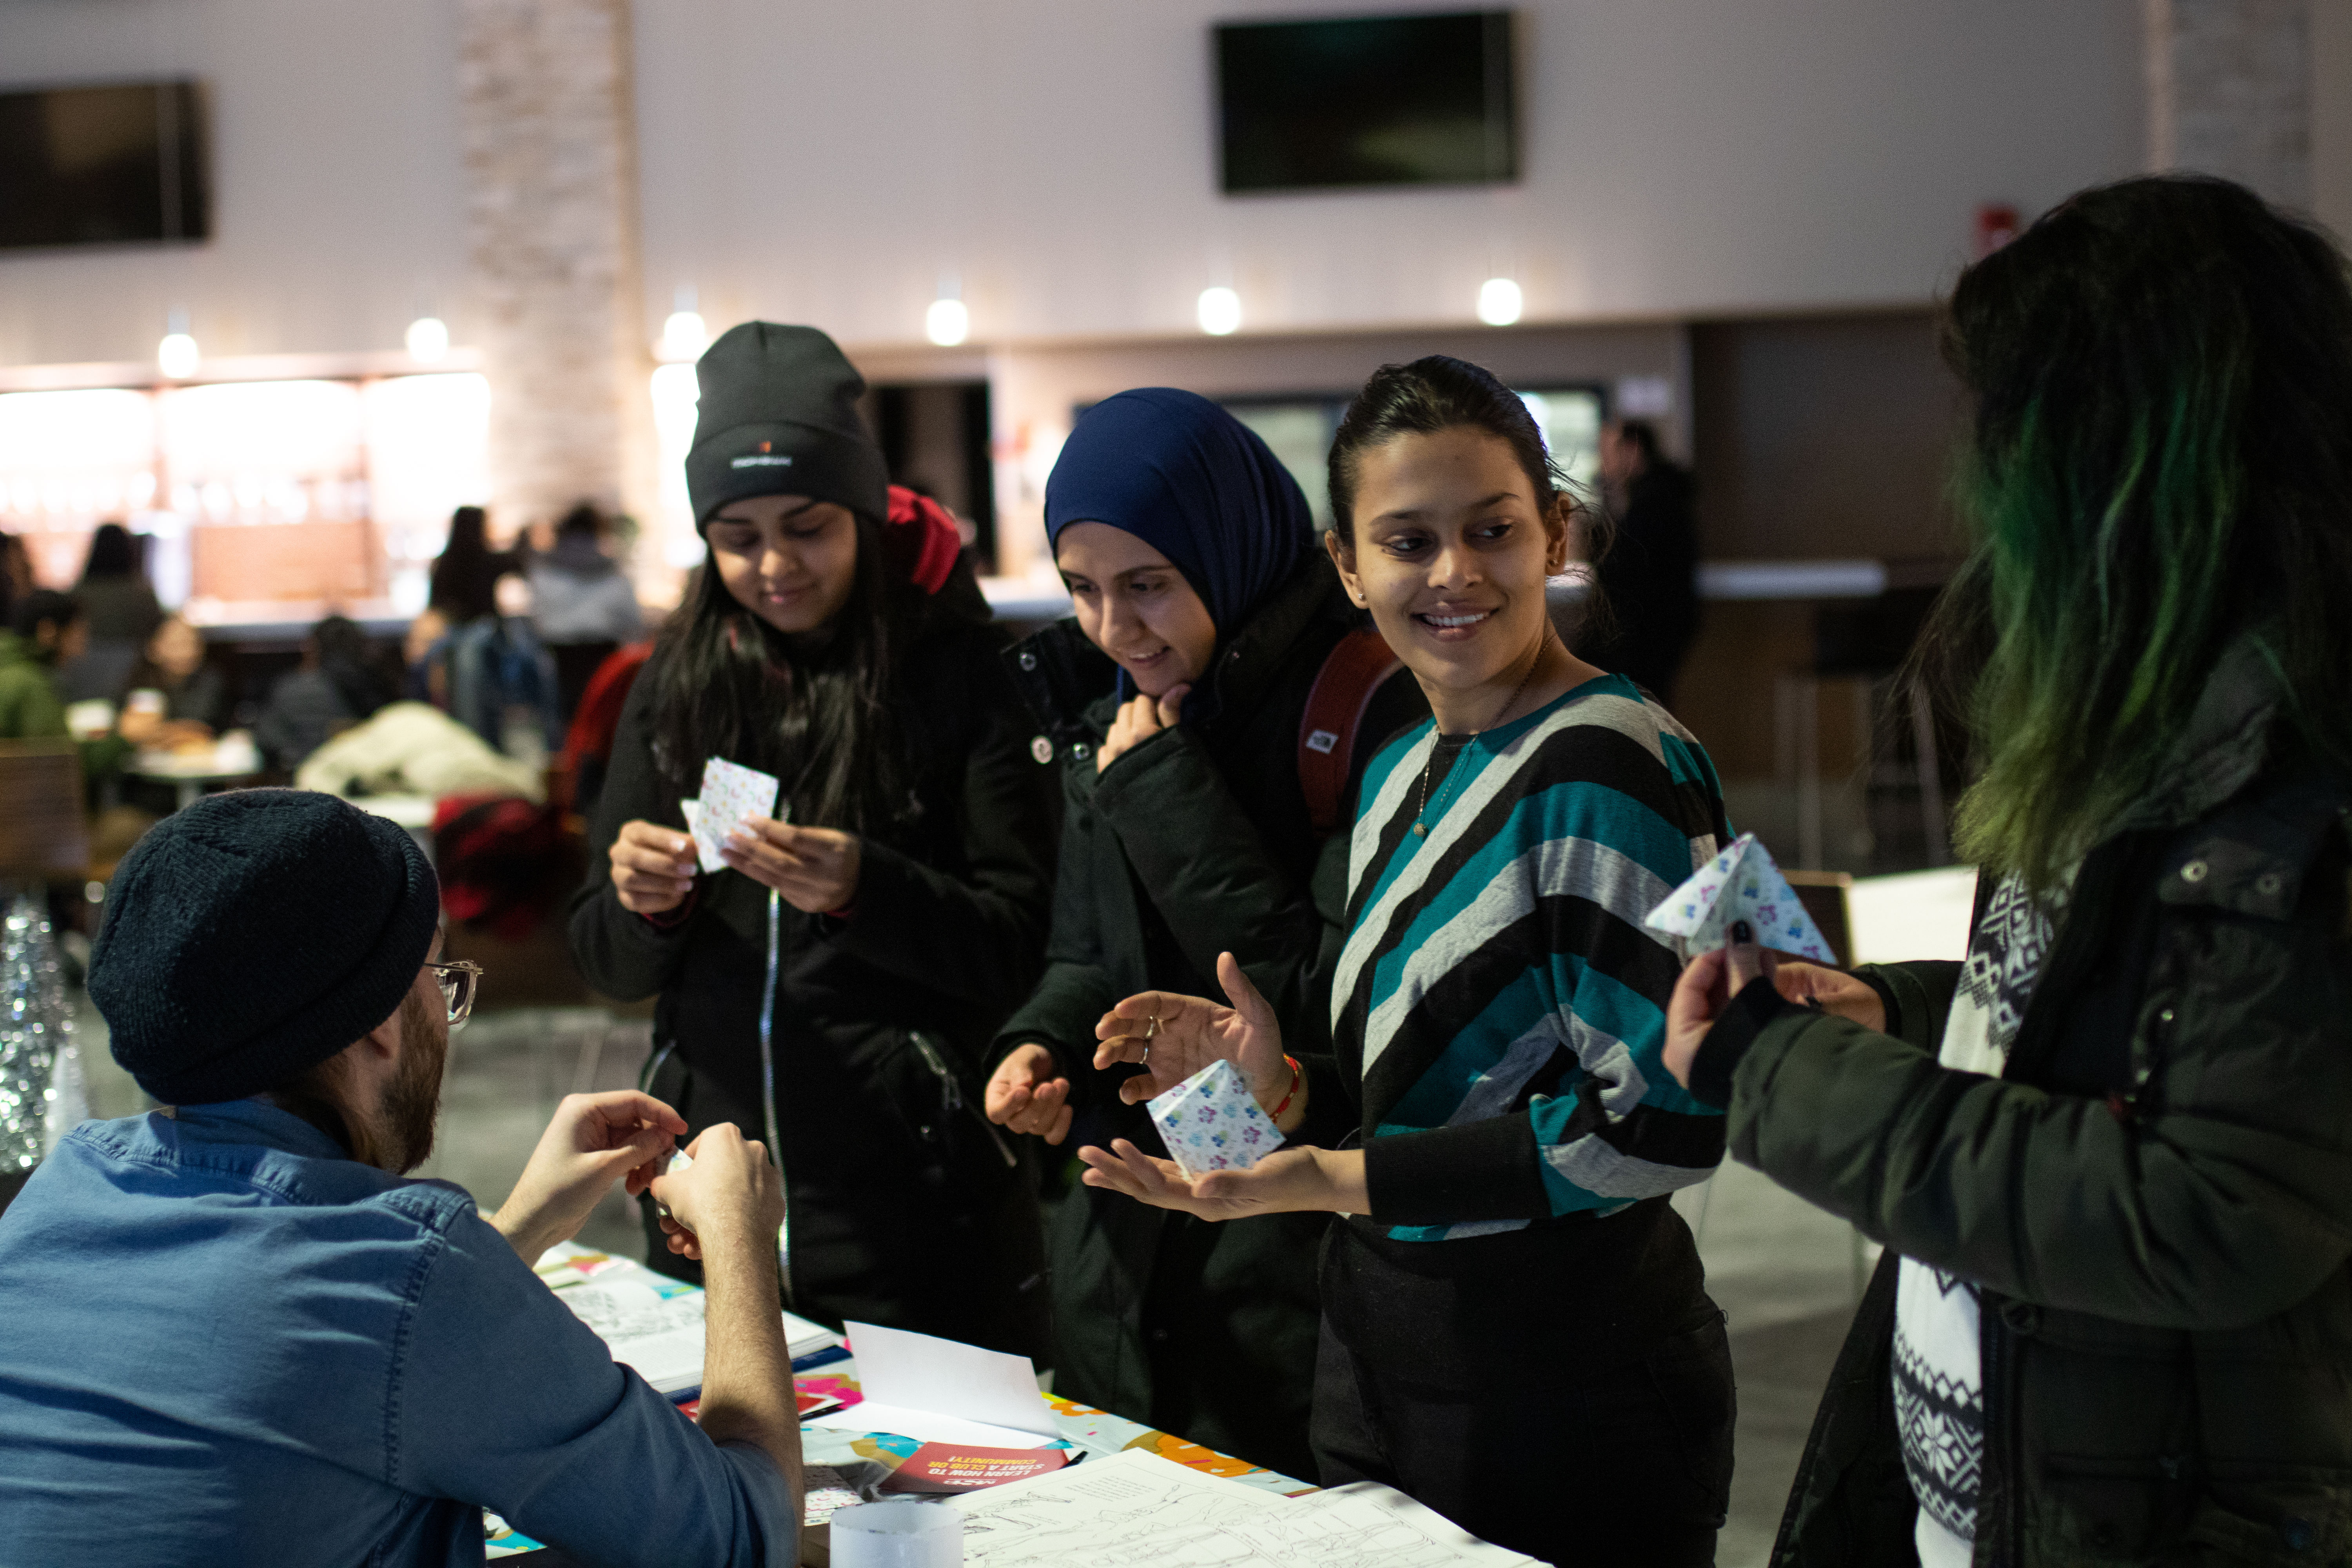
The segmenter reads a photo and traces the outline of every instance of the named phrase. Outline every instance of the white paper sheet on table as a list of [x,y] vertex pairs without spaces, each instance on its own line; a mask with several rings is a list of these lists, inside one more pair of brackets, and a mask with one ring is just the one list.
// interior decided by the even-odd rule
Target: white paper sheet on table
[[813,1419],[807,1425],[891,1433],[921,1440],[1012,1447],[1048,1447],[1059,1438],[1050,1408],[1037,1390],[1034,1368],[1026,1357],[998,1352],[923,1334],[854,1322],[845,1324],[863,1402]]
[[967,1515],[963,1541],[967,1568],[1094,1568],[1115,1560],[1217,1564],[1217,1568],[1349,1568],[1375,1562],[1386,1568],[1503,1568],[1534,1560],[1480,1541],[1392,1489],[1367,1482],[1288,1500],[1193,1470],[1156,1455],[1133,1450],[950,1500]]

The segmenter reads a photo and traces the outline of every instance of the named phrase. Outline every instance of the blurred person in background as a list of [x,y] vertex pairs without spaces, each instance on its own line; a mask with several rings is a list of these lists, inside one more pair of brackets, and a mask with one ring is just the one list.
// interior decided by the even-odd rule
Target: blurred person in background
[[182,616],[168,614],[148,640],[127,681],[123,711],[118,726],[124,738],[141,746],[166,747],[214,739],[226,725],[230,712],[226,687],[220,671],[206,663],[206,645],[201,632]]
[[[1341,1111],[1328,1139],[1346,1131],[1345,1094],[1329,1080],[1328,975],[1342,933],[1345,834],[1360,769],[1388,735],[1427,711],[1415,683],[1377,643],[1370,663],[1324,673],[1361,618],[1316,546],[1311,512],[1295,480],[1258,437],[1219,405],[1189,392],[1156,387],[1118,394],[1087,410],[1061,450],[1046,488],[1046,527],[1076,616],[1020,645],[1015,672],[1063,762],[1065,820],[1047,970],[1036,991],[999,1033],[985,1108],[993,1120],[1060,1146],[1107,1145],[1115,1135],[1163,1153],[1147,1110],[1119,1092],[1133,1075],[1095,1069],[1096,1022],[1118,999],[1147,990],[1208,991],[1220,952],[1231,951],[1282,1013],[1299,1071],[1326,1080],[1312,1102]],[[1285,1214],[1220,1226],[1081,1184],[1058,1207],[1052,1248],[1059,1393],[1297,1477],[1313,1476],[1307,1426],[1319,1312],[1315,1257],[1326,1216]],[[1299,740],[1311,690],[1346,684],[1345,712],[1360,717],[1326,801],[1309,804]]]
[[492,550],[488,540],[486,510],[479,506],[461,506],[453,512],[444,550],[430,568],[428,606],[446,615],[452,629],[498,614],[497,586],[500,578],[518,570],[518,562],[511,552]]
[[1674,996],[1666,1067],[1728,1114],[1731,1153],[1885,1245],[1795,1479],[1774,1562],[1808,1567],[2338,1563],[2352,1559],[2352,944],[2347,927],[2352,739],[2352,284],[2328,233],[2219,179],[2165,175],[2078,194],[1960,276],[1945,315],[1945,348],[1971,408],[1957,487],[1977,542],[1929,637],[1969,716],[1984,771],[1960,804],[1955,847],[1981,868],[1967,961],[1832,970],[1729,947],[1696,958]]
[[317,624],[305,640],[301,668],[276,680],[255,727],[255,739],[273,767],[289,773],[330,737],[368,719],[397,695],[383,673],[363,629],[342,616],[330,616]]
[[80,656],[61,663],[58,686],[66,701],[118,698],[146,642],[164,615],[143,569],[144,537],[133,536],[119,522],[105,522],[93,531],[81,578],[72,594],[89,619],[89,647]]
[[[751,322],[730,330],[699,360],[700,405],[686,478],[709,562],[626,699],[590,833],[597,868],[571,910],[572,952],[591,985],[617,999],[659,995],[646,1088],[698,1129],[726,1121],[772,1134],[790,1215],[784,1279],[792,1310],[831,1325],[853,1319],[1047,1359],[1047,1297],[1034,1177],[1019,1144],[982,1117],[981,1064],[996,1028],[1036,978],[1051,889],[1051,776],[1030,754],[1033,725],[999,658],[1003,643],[945,513],[889,484],[881,454],[856,406],[865,384],[830,339],[815,329]],[[682,812],[718,758],[779,778],[778,806],[724,840],[720,869],[703,872]],[[649,1250],[656,1268],[687,1271],[647,1207]]]
[[583,500],[567,512],[555,527],[552,547],[527,557],[527,573],[532,595],[532,618],[539,636],[553,656],[557,672],[557,711],[567,723],[595,669],[622,645],[637,640],[644,624],[634,586],[616,561],[601,548],[607,524],[596,506]]
[[403,635],[402,656],[404,669],[404,696],[410,700],[425,701],[446,710],[449,707],[446,667],[437,657],[443,651],[451,626],[446,613],[429,606],[414,618]]
[[163,612],[142,567],[142,541],[130,533],[121,523],[109,521],[93,531],[81,577],[73,594],[89,618],[92,642],[120,642],[142,646],[163,619]]
[[7,626],[15,603],[33,590],[35,584],[29,553],[21,534],[0,533],[0,628]]
[[87,615],[71,596],[53,590],[35,589],[15,601],[6,632],[0,632],[0,740],[61,738],[68,733],[63,700],[56,679],[58,664],[78,658],[89,645]]
[[1604,503],[1614,521],[1614,532],[1594,565],[1601,606],[1594,637],[1580,637],[1580,656],[1601,669],[1624,674],[1671,708],[1676,677],[1698,629],[1700,612],[1696,581],[1698,548],[1693,479],[1687,470],[1663,456],[1654,426],[1641,420],[1617,420],[1603,426],[1600,447]]

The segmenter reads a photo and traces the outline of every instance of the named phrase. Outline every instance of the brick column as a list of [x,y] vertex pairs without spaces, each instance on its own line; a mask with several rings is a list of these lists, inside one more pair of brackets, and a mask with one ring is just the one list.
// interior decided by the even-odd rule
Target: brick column
[[583,498],[651,519],[653,437],[647,380],[652,367],[641,316],[629,0],[461,0],[459,78],[471,297],[491,393],[489,458],[496,526],[507,531],[555,515]]
[[2303,209],[2312,203],[2311,0],[2143,0],[2145,55],[2148,89],[2147,163],[2153,170],[2182,169],[2218,174],[2243,183],[2274,202]]

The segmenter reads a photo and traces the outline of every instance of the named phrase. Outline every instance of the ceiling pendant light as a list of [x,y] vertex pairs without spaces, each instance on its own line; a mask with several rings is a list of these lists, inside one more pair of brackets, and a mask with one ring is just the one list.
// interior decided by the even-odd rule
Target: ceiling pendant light
[[1491,326],[1507,326],[1516,323],[1520,318],[1523,307],[1523,295],[1520,286],[1510,278],[1496,277],[1487,279],[1481,286],[1477,296],[1476,315],[1481,321]]
[[167,333],[158,342],[156,361],[161,375],[169,380],[185,380],[194,374],[201,362],[198,345],[187,330],[188,324],[185,310],[175,309],[170,312],[167,321]]
[[1196,308],[1199,327],[1205,333],[1218,336],[1230,335],[1237,330],[1242,321],[1242,305],[1237,292],[1230,287],[1213,286],[1201,290]]
[[450,346],[450,336],[446,323],[437,317],[423,316],[411,322],[404,334],[405,348],[411,358],[421,363],[436,363],[445,358]]
[[943,296],[931,302],[926,312],[925,330],[928,340],[939,346],[956,346],[964,342],[969,335],[970,321],[968,309],[959,298]]

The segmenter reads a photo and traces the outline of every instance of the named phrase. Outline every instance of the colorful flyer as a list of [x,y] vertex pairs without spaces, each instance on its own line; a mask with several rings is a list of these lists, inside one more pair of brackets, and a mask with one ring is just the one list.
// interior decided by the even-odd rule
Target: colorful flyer
[[1648,913],[1646,922],[1652,929],[1684,938],[1692,953],[1721,947],[1730,941],[1730,925],[1744,921],[1751,927],[1757,944],[1832,965],[1838,961],[1769,854],[1753,834],[1744,835]]
[[1058,1469],[1070,1461],[1073,1451],[1063,1448],[1008,1449],[934,1443],[922,1444],[880,1485],[884,1492],[952,1493],[980,1489]]

